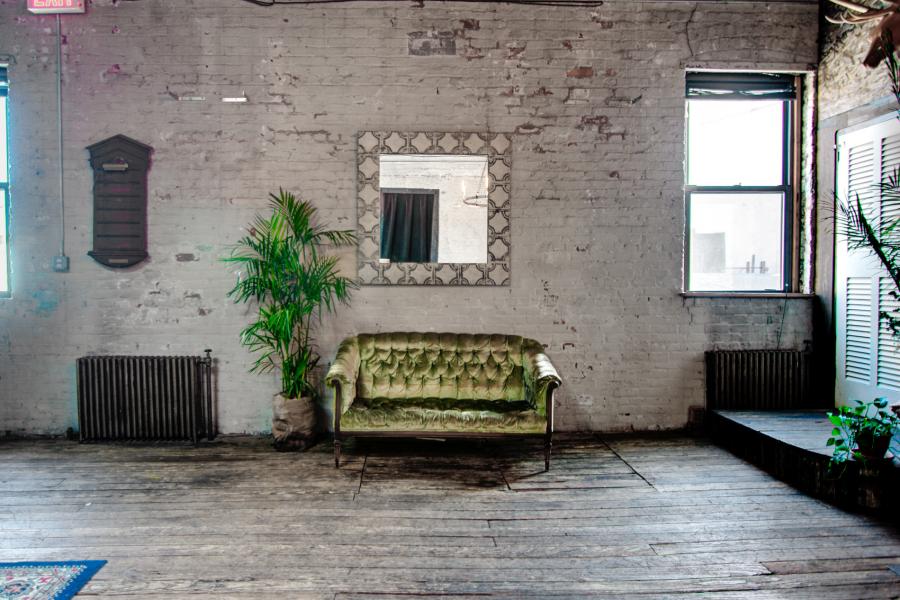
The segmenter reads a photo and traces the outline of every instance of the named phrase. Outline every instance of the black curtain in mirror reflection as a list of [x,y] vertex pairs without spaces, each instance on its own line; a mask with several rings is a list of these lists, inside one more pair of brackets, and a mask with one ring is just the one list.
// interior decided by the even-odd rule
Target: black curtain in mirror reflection
[[436,213],[434,193],[404,193],[382,192],[381,238],[381,258],[388,259],[392,262],[437,262],[437,239],[435,223]]

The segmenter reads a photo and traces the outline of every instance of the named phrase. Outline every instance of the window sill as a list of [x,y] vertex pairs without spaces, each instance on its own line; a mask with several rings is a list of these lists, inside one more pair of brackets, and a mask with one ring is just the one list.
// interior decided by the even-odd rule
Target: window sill
[[799,293],[769,292],[680,292],[680,296],[687,298],[758,298],[785,299],[811,299],[815,297],[815,294]]

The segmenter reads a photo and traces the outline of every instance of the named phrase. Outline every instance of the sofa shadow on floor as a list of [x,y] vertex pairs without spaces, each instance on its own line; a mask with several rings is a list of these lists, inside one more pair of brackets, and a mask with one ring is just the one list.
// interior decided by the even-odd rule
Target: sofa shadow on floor
[[432,489],[444,487],[456,489],[469,488],[495,488],[508,491],[508,473],[515,473],[516,479],[545,473],[541,452],[544,443],[540,440],[492,439],[443,439],[437,437],[433,438],[357,438],[349,440],[344,446],[345,458],[355,461],[362,459],[362,478],[367,484],[377,480],[385,483],[392,480],[418,483]]
[[[557,468],[545,472],[539,451],[544,443],[538,439],[463,439],[449,438],[444,440],[425,438],[356,438],[347,445],[347,464],[340,469],[360,473],[359,494],[386,492],[400,488],[414,494],[446,490],[458,491],[467,489],[502,492],[569,491],[576,493],[605,489],[652,487],[645,477],[614,451],[603,438],[592,434],[565,434],[559,447]],[[589,447],[594,456],[589,465],[584,463],[584,455]],[[604,449],[597,453],[597,446]],[[322,451],[323,444],[316,451]]]

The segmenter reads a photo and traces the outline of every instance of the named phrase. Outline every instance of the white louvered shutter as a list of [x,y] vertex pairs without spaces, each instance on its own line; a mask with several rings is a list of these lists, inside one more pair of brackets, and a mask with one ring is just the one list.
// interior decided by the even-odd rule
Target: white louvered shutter
[[[891,294],[893,283],[877,259],[865,250],[848,251],[846,239],[838,231],[835,258],[835,313],[837,321],[837,358],[836,399],[839,404],[850,404],[857,399],[868,401],[884,395],[894,403],[900,402],[900,348],[886,325],[879,317],[880,311],[888,311],[899,306]],[[838,134],[837,193],[840,201],[860,199],[867,215],[880,227],[883,218],[896,217],[883,208],[879,185],[894,176],[900,161],[900,121],[892,116],[873,125]]]
[[[882,321],[879,331],[877,345],[877,383],[879,387],[887,388],[900,391],[900,344],[888,325],[886,321]],[[892,292],[897,289],[891,277],[880,277],[879,306],[881,312],[895,313],[900,308],[900,304]]]

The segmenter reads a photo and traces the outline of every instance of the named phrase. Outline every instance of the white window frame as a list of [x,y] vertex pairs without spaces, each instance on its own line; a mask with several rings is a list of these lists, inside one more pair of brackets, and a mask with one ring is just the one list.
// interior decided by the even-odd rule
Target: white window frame
[[5,289],[0,282],[0,298],[11,298],[11,275],[9,225],[9,207],[10,203],[8,162],[9,158],[9,122],[8,65],[0,63],[0,96],[6,97],[5,114],[0,114],[0,119],[4,119],[6,136],[0,138],[0,142],[5,148],[6,161],[0,165],[0,190],[4,191],[0,197],[0,210],[4,216],[5,230],[0,231],[0,235],[5,242],[2,246],[6,249],[0,259],[5,262],[6,270],[6,282]]
[[[793,292],[797,284],[794,261],[796,251],[795,232],[795,208],[797,200],[797,173],[799,168],[796,149],[799,138],[801,91],[800,76],[784,74],[778,75],[748,72],[728,73],[688,72],[686,76],[685,179],[684,191],[685,207],[684,267],[683,290],[687,293],[779,294]],[[691,212],[691,200],[694,195],[705,194],[740,194],[745,193],[783,193],[782,276],[781,289],[744,289],[694,290],[690,288]],[[783,101],[782,179],[779,186],[689,185],[688,181],[690,150],[688,101],[737,100],[751,101],[779,99]],[[704,92],[698,93],[700,88],[710,88]]]

